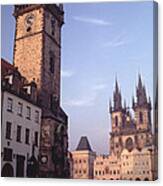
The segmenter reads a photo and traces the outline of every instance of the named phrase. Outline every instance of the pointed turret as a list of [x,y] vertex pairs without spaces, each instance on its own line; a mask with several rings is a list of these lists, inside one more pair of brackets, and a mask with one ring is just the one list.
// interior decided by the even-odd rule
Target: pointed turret
[[117,78],[115,84],[115,89],[113,97],[114,97],[114,110],[117,111],[122,109],[121,97],[121,93],[118,85]]
[[138,85],[136,90],[137,102],[137,106],[142,106],[147,105],[147,101],[146,92],[145,86],[142,84],[142,80],[140,75],[139,73],[138,81]]

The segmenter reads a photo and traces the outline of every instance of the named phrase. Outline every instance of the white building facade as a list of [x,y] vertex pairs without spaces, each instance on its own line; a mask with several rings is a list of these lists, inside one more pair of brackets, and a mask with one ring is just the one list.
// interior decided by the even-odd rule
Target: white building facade
[[39,149],[40,135],[41,113],[41,109],[36,103],[34,97],[32,98],[36,90],[35,84],[29,84],[26,87],[28,91],[24,91],[24,94],[21,94],[20,87],[18,86],[19,82],[15,85],[14,81],[16,77],[14,73],[2,77],[2,83],[1,106],[1,149],[1,177],[28,177],[31,172],[30,168],[30,163],[34,163],[38,162]]

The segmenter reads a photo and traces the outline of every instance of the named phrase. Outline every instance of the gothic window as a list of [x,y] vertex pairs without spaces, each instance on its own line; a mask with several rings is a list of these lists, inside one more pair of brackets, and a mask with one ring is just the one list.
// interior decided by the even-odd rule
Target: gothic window
[[6,124],[6,139],[11,139],[11,124],[12,123],[8,122]]
[[52,17],[51,22],[51,34],[54,35],[55,31],[55,19],[56,18]]
[[115,125],[117,128],[118,124],[118,116],[115,116]]
[[55,59],[54,54],[51,50],[49,53],[49,71],[52,73],[54,73],[55,65]]
[[57,113],[58,103],[59,105],[58,100],[58,99],[53,93],[51,96],[50,104],[51,110],[55,113]]
[[141,112],[139,112],[139,122],[142,123],[143,123],[143,113]]
[[129,152],[131,152],[133,148],[133,141],[131,137],[127,138],[125,145]]

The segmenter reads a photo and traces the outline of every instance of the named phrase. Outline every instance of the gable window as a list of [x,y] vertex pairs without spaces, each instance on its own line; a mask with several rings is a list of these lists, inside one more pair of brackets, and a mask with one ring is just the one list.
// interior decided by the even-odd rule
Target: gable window
[[22,116],[23,106],[23,104],[19,102],[18,105],[18,115],[21,116]]
[[31,119],[31,109],[28,105],[27,108],[27,117],[25,118],[30,119]]
[[21,142],[21,126],[17,126],[17,136],[16,140],[17,142]]
[[141,112],[139,112],[139,122],[142,123],[143,123],[143,113]]
[[7,122],[6,125],[6,139],[11,139],[11,125],[13,125],[9,122]]
[[13,99],[9,98],[8,97],[7,104],[7,110],[11,112],[12,112],[13,106]]
[[28,129],[26,129],[25,134],[25,143],[28,144],[29,144],[29,142],[30,130]]

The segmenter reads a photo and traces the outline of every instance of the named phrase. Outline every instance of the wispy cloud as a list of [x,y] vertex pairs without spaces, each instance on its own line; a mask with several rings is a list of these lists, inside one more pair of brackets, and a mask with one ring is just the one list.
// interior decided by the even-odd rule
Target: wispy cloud
[[105,89],[107,86],[107,84],[101,83],[102,84],[98,84],[93,86],[93,90],[95,90],[96,91]]
[[71,106],[81,107],[84,106],[93,106],[95,104],[96,96],[94,93],[93,95],[92,95],[85,97],[74,99],[68,101],[64,103],[64,105]]
[[74,74],[74,72],[70,70],[61,70],[61,77],[66,78],[72,77]]
[[128,39],[126,34],[124,33],[122,33],[116,36],[111,40],[103,44],[105,45],[102,46],[107,47],[116,47],[123,46],[129,42],[129,39]]
[[111,22],[101,19],[88,17],[80,17],[77,16],[73,17],[74,20],[87,23],[96,25],[101,26],[110,26],[111,24]]
[[102,83],[97,83],[99,84],[92,85],[89,90],[86,91],[89,92],[85,95],[80,95],[80,98],[79,96],[76,98],[72,98],[72,99],[65,102],[64,101],[64,105],[74,107],[74,106],[77,107],[83,107],[94,106],[98,97],[100,91],[106,88],[107,86],[106,84]]

